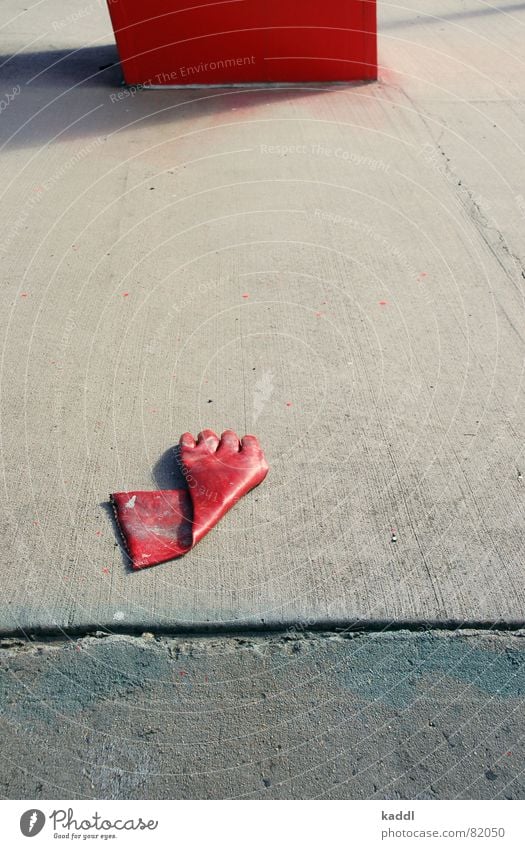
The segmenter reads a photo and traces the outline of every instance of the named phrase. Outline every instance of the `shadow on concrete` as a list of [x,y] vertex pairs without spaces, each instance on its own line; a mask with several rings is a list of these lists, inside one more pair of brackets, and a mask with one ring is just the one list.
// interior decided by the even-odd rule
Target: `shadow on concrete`
[[126,568],[126,571],[133,575],[134,571],[131,565],[131,560],[124,544],[123,538],[115,516],[113,507],[110,501],[104,501],[99,503],[99,506],[105,511],[108,516],[112,526],[117,546],[118,545],[121,555],[123,564]]
[[[5,91],[19,91],[4,111],[0,128],[0,145],[12,148],[40,147],[58,142],[80,140],[87,142],[96,137],[106,137],[116,132],[139,134],[141,130],[153,126],[168,127],[181,119],[192,120],[210,117],[211,122],[222,113],[282,102],[293,102],[306,97],[317,96],[335,89],[331,83],[314,83],[299,87],[293,85],[276,88],[265,85],[247,88],[231,87],[193,89],[188,87],[179,89],[150,90],[124,86],[116,46],[112,44],[68,50],[52,50],[0,56],[0,65]],[[337,89],[346,88],[351,91],[374,82],[337,84]]]
[[111,88],[120,85],[122,77],[116,44],[107,44],[68,49],[33,51],[23,51],[13,54],[0,55],[0,69],[4,80],[16,80],[19,84],[51,87],[54,83],[63,86],[73,86],[81,84],[85,86]]
[[156,486],[161,490],[170,489],[187,489],[187,483],[182,470],[182,464],[180,454],[180,445],[175,445],[166,450],[161,456],[153,468],[153,475]]
[[516,5],[500,6],[493,5],[489,6],[485,5],[481,8],[477,9],[466,9],[455,12],[448,12],[442,15],[434,15],[429,12],[422,12],[416,16],[383,22],[379,16],[379,31],[392,30],[424,25],[449,23],[497,14],[502,15],[508,15],[512,17],[512,13],[522,11],[525,7],[525,3],[521,3]]

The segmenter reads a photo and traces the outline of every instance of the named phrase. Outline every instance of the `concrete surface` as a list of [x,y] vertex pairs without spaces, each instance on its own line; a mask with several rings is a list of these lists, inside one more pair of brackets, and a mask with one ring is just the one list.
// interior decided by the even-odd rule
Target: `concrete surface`
[[[525,170],[523,166],[523,4],[444,0],[380,7],[380,82],[361,86],[147,92],[122,89],[107,11],[101,2],[54,0],[28,9],[18,0],[2,3],[1,215],[1,390],[2,532],[0,630],[168,629],[307,624],[415,622],[525,624],[523,433],[523,227],[525,212]],[[269,458],[271,474],[195,551],[178,562],[130,574],[106,506],[109,491],[171,485],[170,448],[182,432],[207,426],[257,432]],[[248,786],[261,788],[264,771]]]
[[112,636],[51,644],[2,644],[0,654],[2,698],[0,795],[5,798],[59,799],[92,798],[233,798],[524,799],[525,671],[525,642],[522,635],[476,633],[378,634],[351,636],[290,633],[274,637],[163,639]]

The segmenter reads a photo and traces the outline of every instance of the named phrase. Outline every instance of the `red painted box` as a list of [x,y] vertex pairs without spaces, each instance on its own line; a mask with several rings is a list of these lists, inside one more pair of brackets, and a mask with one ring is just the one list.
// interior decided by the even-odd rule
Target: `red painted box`
[[243,83],[371,80],[377,78],[377,47],[376,0],[221,0],[209,3],[195,0],[107,0],[126,83],[156,86],[201,85]]

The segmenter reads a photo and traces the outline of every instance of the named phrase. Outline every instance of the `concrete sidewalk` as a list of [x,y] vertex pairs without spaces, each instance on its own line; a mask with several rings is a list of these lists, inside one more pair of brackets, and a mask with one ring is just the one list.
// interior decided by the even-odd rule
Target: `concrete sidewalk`
[[[3,87],[10,98],[2,116],[0,267],[2,271],[1,459],[2,475],[0,630],[178,629],[352,623],[525,623],[523,436],[523,227],[525,212],[525,170],[523,166],[523,3],[440,2],[380,10],[380,82],[361,86],[147,92],[122,89],[107,11],[95,2],[80,26],[73,16],[83,4],[54,0],[26,12],[19,0],[3,3]],[[247,497],[196,550],[178,562],[131,574],[118,544],[106,503],[109,491],[171,486],[171,447],[183,431],[205,427],[258,433],[272,469],[261,488]]]
[[2,758],[0,793],[3,798],[50,799],[221,799],[228,798],[271,799],[524,799],[525,655],[523,635],[435,632],[431,634],[314,635],[293,633],[271,637],[168,639],[118,637],[84,638],[76,641],[14,646],[13,640],[0,643],[2,717],[0,727]]

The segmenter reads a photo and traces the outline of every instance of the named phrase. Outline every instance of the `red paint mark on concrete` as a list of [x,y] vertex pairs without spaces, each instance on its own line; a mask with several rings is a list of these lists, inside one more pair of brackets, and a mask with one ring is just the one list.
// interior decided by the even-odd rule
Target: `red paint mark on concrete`
[[101,531],[97,531],[96,533],[95,531],[96,536],[101,536],[102,531],[101,533]]
[[289,407],[290,407],[292,406],[292,402],[288,401],[287,403],[286,401],[286,406]]
[[325,314],[321,312],[316,312],[315,315],[317,317],[321,317]]
[[427,272],[422,272],[419,274],[419,278],[421,279],[427,277]]
[[129,292],[123,292],[122,295],[123,297],[127,297],[129,296]]
[[243,295],[242,293],[242,298],[247,299],[249,298],[249,294],[248,293],[244,293]]
[[384,306],[388,304],[389,303],[385,300],[380,300],[379,303],[379,305]]
[[26,292],[22,292],[20,295],[21,298],[26,298],[28,297],[28,293]]
[[184,670],[179,670],[179,673],[180,677],[183,677],[187,675],[188,673]]
[[110,572],[109,568],[103,566],[102,571],[105,574],[109,574]]

